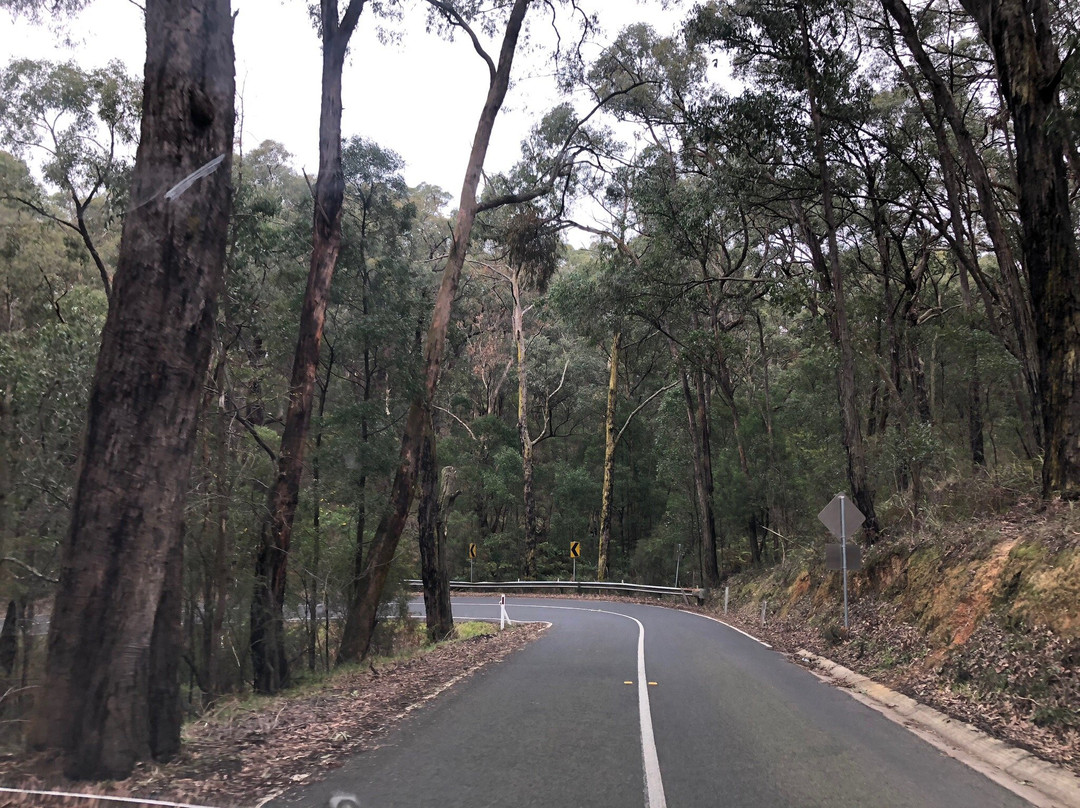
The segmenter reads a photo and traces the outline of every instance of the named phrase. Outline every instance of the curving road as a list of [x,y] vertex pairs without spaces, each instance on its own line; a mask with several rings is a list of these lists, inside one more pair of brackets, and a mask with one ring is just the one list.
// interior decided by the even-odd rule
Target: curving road
[[[552,628],[529,647],[465,680],[394,729],[380,748],[359,755],[325,780],[281,797],[273,806],[325,808],[334,794],[356,794],[361,808],[460,808],[543,806],[547,808],[780,808],[787,806],[834,808],[1019,808],[1027,803],[744,634],[702,616],[658,607],[590,600],[511,598],[505,607],[512,620],[552,622]],[[498,599],[467,598],[453,602],[457,619],[498,618]]]

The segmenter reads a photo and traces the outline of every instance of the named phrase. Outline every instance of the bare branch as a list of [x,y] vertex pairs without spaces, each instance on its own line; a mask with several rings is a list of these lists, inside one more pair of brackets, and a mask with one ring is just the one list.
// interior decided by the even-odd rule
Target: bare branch
[[426,0],[430,5],[442,12],[450,24],[465,31],[471,40],[474,48],[477,53],[487,64],[489,71],[489,81],[494,84],[497,74],[497,70],[493,60],[484,49],[475,33],[462,16],[453,6],[442,0]]
[[[648,82],[636,82],[628,87],[614,91],[597,101],[589,112],[576,122],[564,139],[552,167],[542,181],[535,187],[519,194],[508,194],[477,205],[477,214],[510,204],[522,204],[533,200],[551,191],[559,177],[567,175],[573,162],[568,156],[573,139],[584,125],[610,101],[618,96],[626,94]],[[586,149],[578,149],[579,153]]]
[[617,444],[625,431],[635,416],[657,396],[675,387],[678,382],[674,382],[658,389],[650,395],[636,408],[629,414],[613,441]]
[[0,558],[0,563],[5,562],[12,563],[24,569],[36,577],[47,582],[54,583],[59,583],[59,579],[50,577],[24,562],[14,557],[5,556]]
[[433,405],[435,409],[445,413],[449,415],[463,427],[474,441],[478,440],[477,437],[473,431],[463,420],[450,410],[446,408],[437,405]]
[[252,424],[240,414],[238,406],[226,392],[226,400],[233,409],[233,415],[245,428],[261,448],[265,451],[272,461],[276,463],[278,459],[277,453],[266,443]]
[[538,437],[530,441],[534,447],[538,444],[546,437],[552,434],[552,400],[560,391],[564,384],[566,374],[570,360],[567,358],[564,365],[559,384],[551,393],[547,396],[544,409],[545,415],[545,425],[544,429]]

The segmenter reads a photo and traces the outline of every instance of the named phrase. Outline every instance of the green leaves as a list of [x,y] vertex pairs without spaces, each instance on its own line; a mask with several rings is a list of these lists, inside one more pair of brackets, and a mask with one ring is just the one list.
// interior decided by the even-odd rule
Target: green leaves
[[141,89],[116,60],[103,68],[84,71],[72,62],[56,63],[23,59],[14,61],[0,74],[0,138],[18,156],[34,155],[41,160],[46,179],[53,185],[88,202],[102,187],[108,187],[125,162],[125,151],[136,142]]

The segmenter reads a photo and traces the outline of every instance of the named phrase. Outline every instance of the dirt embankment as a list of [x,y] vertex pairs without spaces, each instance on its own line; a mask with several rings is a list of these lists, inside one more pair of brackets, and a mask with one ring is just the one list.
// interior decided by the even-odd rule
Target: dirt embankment
[[[994,735],[1080,773],[1080,512],[1067,503],[1044,504],[1027,500],[1001,515],[922,529],[900,539],[885,539],[865,553],[863,570],[849,576],[850,632],[843,632],[841,575],[824,569],[823,553],[793,558],[772,570],[739,574],[731,579],[731,611],[728,617],[785,652],[805,648],[835,660]],[[762,600],[768,602],[765,626],[760,623]]]

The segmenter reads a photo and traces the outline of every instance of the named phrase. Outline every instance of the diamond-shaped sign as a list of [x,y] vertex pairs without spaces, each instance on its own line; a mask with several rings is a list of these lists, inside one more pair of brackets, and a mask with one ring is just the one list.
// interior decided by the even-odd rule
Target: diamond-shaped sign
[[843,494],[837,494],[830,502],[818,515],[819,520],[826,526],[833,535],[842,540],[852,536],[861,526],[865,520],[864,514]]

